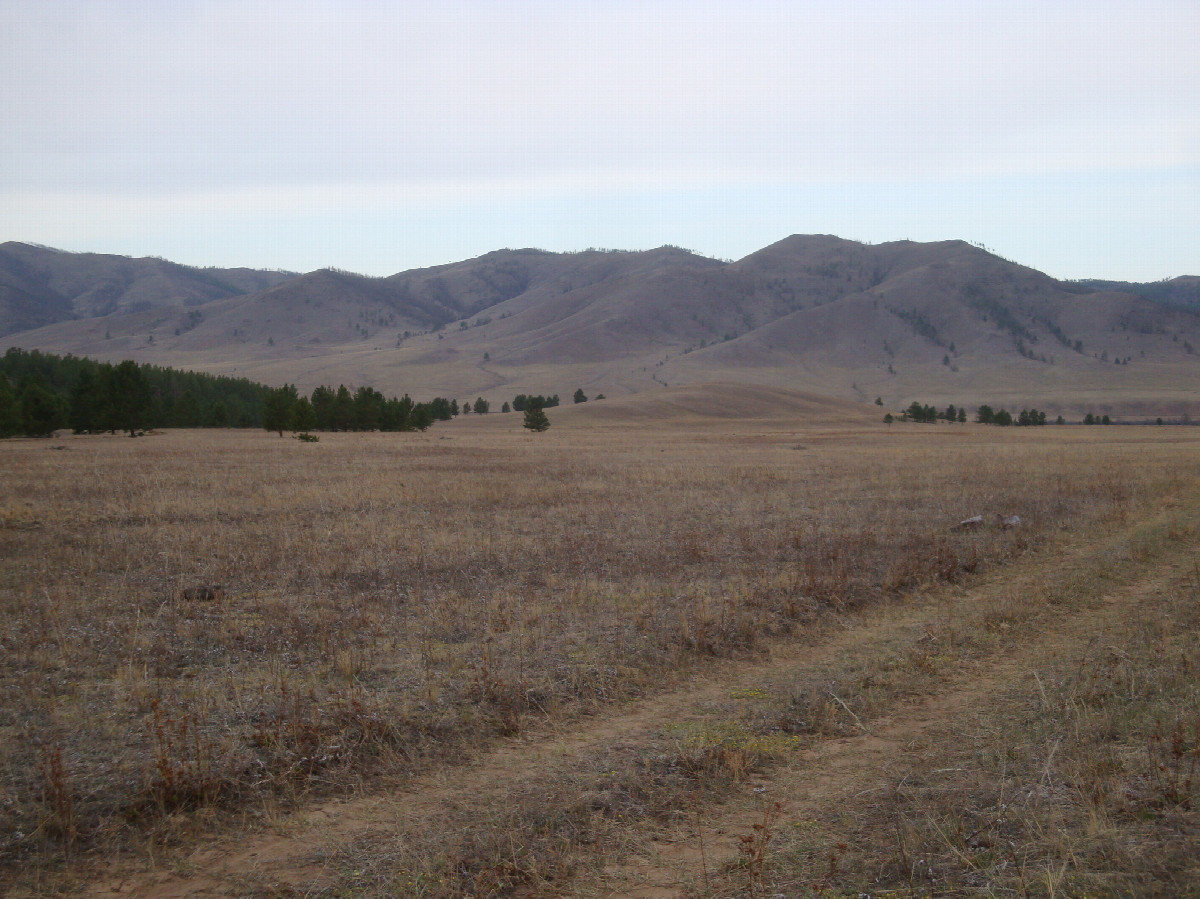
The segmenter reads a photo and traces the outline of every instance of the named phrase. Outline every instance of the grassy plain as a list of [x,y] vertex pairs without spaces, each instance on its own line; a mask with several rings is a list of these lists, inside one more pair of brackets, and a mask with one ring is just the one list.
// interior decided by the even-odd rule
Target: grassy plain
[[[1052,759],[1078,759],[1071,794],[1049,794],[1055,821],[1026,824],[1081,834],[1128,813],[1145,834],[1166,817],[1175,850],[1189,827],[1195,845],[1197,731],[1195,586],[1163,585],[1175,609],[1119,619],[1154,638],[1087,662],[1046,688],[1045,705],[1079,734],[1115,701],[1104,752],[1029,754],[1005,755],[1021,727],[1045,737],[1050,714],[1023,717],[1001,703],[986,721],[998,773],[959,784],[895,787],[884,840],[850,818],[807,819],[839,840],[807,842],[769,817],[712,859],[687,856],[662,892],[629,885],[671,827],[702,835],[741,787],[830,739],[865,738],[902,702],[948,689],[1017,647],[1038,646],[1057,659],[1050,635],[1073,615],[1088,615],[1098,579],[1125,584],[1171,549],[1176,562],[1194,552],[1200,434],[1184,428],[991,429],[978,426],[803,425],[784,420],[591,418],[573,413],[541,436],[523,432],[517,415],[460,420],[423,434],[332,434],[311,445],[258,432],[174,432],[142,438],[82,437],[0,443],[0,883],[33,894],[82,888],[102,857],[188,874],[185,862],[206,839],[259,830],[294,833],[305,808],[378,796],[409,796],[416,816],[382,833],[348,830],[289,875],[233,871],[219,889],[243,893],[719,895],[762,892],[773,881],[798,895],[881,883],[908,890],[976,890],[982,832],[995,867],[1005,861],[985,814],[1015,768],[1044,765],[1043,792],[1056,784]],[[1124,753],[1162,754],[1120,814],[1074,796],[1126,797]],[[1137,866],[1128,851],[1085,863],[1069,853],[1054,887],[1076,868]],[[1020,515],[1019,528],[953,529],[962,518]],[[1026,852],[1041,867],[1020,872],[1026,888],[1063,859]],[[574,733],[580,742],[553,763],[542,753]],[[1182,861],[1166,852],[1161,878],[1177,877]],[[942,754],[963,748],[961,733],[936,742]],[[1062,658],[1088,639],[1063,635]],[[994,882],[1012,885],[1018,865],[1005,866]],[[992,591],[987,603],[964,600],[969,590]],[[1152,523],[1165,503],[1177,517]],[[936,836],[961,826],[959,843]],[[499,747],[504,771],[489,771]]]

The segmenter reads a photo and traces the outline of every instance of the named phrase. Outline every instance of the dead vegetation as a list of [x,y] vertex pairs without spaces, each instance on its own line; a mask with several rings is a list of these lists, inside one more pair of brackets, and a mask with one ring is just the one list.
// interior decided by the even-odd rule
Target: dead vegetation
[[[61,870],[97,851],[167,845],[214,827],[241,827],[317,797],[402,785],[430,769],[476,759],[493,740],[553,721],[566,726],[626,698],[652,696],[721,660],[757,660],[782,637],[805,638],[929,586],[976,577],[1062,536],[1120,524],[1195,482],[1191,435],[1151,433],[1022,435],[807,431],[800,451],[793,430],[748,435],[689,430],[559,432],[541,439],[458,426],[440,435],[332,435],[317,447],[235,433],[170,434],[141,441],[78,437],[74,453],[48,453],[39,441],[7,442],[0,498],[0,686],[0,856],[8,879]],[[516,890],[552,892],[590,865],[589,852],[619,853],[627,821],[671,822],[813,737],[859,733],[898,697],[928,691],[951,666],[1020,630],[1027,612],[996,606],[970,630],[927,633],[888,664],[739,700],[739,714],[711,723],[668,722],[650,744],[607,748],[586,765],[530,779],[528,792],[491,805],[475,796],[443,817],[462,826],[385,846],[368,838],[349,885],[370,893],[420,883],[422,895],[478,895]],[[1195,724],[1182,715],[1145,735],[1156,756],[1137,789],[1193,804]],[[774,843],[758,835],[741,884],[753,892],[771,881]],[[959,532],[952,527],[975,508],[1020,515],[1022,528]],[[1156,537],[1129,549],[1151,554]]]

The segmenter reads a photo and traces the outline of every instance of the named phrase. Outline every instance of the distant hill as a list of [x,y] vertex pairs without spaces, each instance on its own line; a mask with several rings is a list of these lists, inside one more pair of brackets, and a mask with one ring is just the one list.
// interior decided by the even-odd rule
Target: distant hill
[[[23,325],[0,343],[113,360],[125,358],[299,386],[306,391],[322,383],[369,384],[386,393],[490,399],[498,403],[518,393],[570,394],[579,387],[613,397],[688,385],[745,384],[903,409],[910,402],[1034,406],[1055,415],[1200,416],[1200,303],[1192,302],[1199,279],[1190,276],[1152,285],[1059,281],[960,241],[867,245],[824,235],[794,235],[735,262],[720,262],[672,246],[644,252],[501,250],[462,262],[375,279],[329,269],[292,277],[281,273],[190,269],[165,262],[67,254],[10,244],[0,248],[0,271]],[[12,259],[36,261],[36,276],[20,275]]]
[[0,336],[63,321],[141,311],[161,307],[194,307],[219,299],[259,291],[294,277],[292,273],[234,269],[197,269],[154,258],[133,259],[121,256],[67,252],[15,242],[0,243]]
[[1183,276],[1172,279],[1154,282],[1142,283],[1089,280],[1073,282],[1090,291],[1113,291],[1131,293],[1162,303],[1200,310],[1200,276]]

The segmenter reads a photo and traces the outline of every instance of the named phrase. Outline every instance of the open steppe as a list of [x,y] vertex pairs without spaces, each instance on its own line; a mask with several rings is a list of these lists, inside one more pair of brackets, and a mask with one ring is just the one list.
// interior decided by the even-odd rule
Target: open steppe
[[[418,434],[325,434],[311,445],[261,432],[216,431],[4,441],[0,447],[0,887],[11,895],[518,896],[937,895],[1179,895],[1200,892],[1200,568],[1200,430],[1180,427],[1024,428],[876,423],[873,413],[803,414],[795,399],[729,394],[723,415],[682,396],[553,410],[548,433],[523,432],[518,415],[470,416]],[[1021,517],[1015,528],[994,526],[992,515]],[[980,513],[984,528],[953,527]]]

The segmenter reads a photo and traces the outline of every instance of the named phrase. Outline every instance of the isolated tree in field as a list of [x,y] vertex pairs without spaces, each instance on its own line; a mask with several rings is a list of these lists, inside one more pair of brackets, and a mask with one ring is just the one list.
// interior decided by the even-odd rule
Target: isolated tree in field
[[575,391],[573,398],[574,404],[585,403],[588,399],[581,387]]
[[523,427],[532,431],[540,433],[546,431],[550,426],[550,422],[540,402],[533,402],[526,406],[524,414]]
[[109,381],[110,406],[112,414],[111,424],[113,429],[128,430],[131,437],[136,436],[138,430],[148,427],[151,403],[150,390],[141,368],[131,360],[125,360],[112,369]]
[[481,397],[479,397],[475,402],[473,408],[474,413],[483,414],[488,412],[490,408],[490,403]]
[[502,413],[507,413],[511,411],[509,402],[505,401],[502,405],[501,410]]

